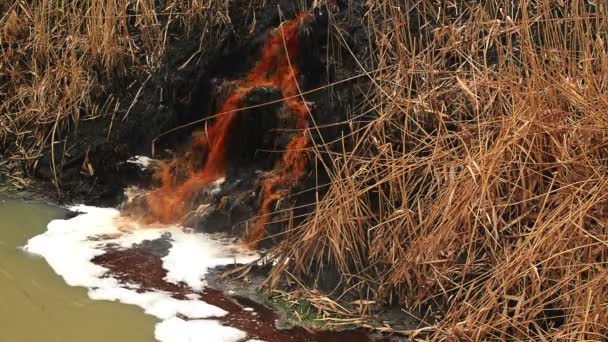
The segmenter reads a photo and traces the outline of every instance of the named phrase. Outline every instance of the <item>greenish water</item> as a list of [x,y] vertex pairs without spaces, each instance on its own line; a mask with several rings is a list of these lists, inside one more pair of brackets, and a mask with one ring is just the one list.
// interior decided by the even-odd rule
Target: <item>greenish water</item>
[[54,207],[11,200],[3,200],[0,196],[0,342],[154,342],[153,332],[156,321],[153,317],[146,315],[137,307],[117,303],[93,301],[88,298],[85,289],[70,287],[63,282],[41,258],[29,255],[19,249],[30,238],[45,231],[48,221],[63,217],[63,210]]

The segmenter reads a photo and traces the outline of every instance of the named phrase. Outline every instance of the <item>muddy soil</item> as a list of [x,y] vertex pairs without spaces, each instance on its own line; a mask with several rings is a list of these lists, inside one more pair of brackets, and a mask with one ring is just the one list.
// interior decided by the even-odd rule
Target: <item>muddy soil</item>
[[[223,85],[242,76],[257,60],[261,46],[268,34],[283,21],[293,18],[299,10],[295,4],[287,1],[265,1],[265,7],[255,7],[250,0],[230,1],[230,20],[233,24],[228,32],[222,35],[217,32],[196,32],[187,34],[175,27],[168,34],[165,58],[160,68],[150,74],[134,74],[127,77],[117,77],[107,88],[101,99],[111,95],[125,105],[116,111],[109,111],[95,120],[81,121],[78,126],[66,139],[64,153],[55,156],[56,165],[61,165],[58,201],[76,201],[88,204],[118,205],[122,200],[123,188],[133,185],[145,186],[151,183],[150,175],[142,172],[137,166],[125,162],[133,155],[142,155],[166,158],[181,153],[180,149],[189,139],[193,131],[201,126],[195,124],[169,132],[174,129],[213,114],[217,107]],[[349,53],[332,48],[327,50],[327,23],[320,22],[318,27],[310,30],[307,45],[300,60],[307,90],[358,74],[358,68]],[[360,79],[306,95],[306,100],[313,103],[315,120],[319,126],[330,125],[326,128],[313,132],[315,141],[330,141],[347,127],[336,124],[342,122],[349,106],[357,102],[355,98],[366,85]],[[363,12],[363,5],[353,5],[362,8],[331,7],[332,15],[352,45],[360,47],[361,60],[365,59],[366,44],[364,30],[355,20],[357,12]],[[51,153],[49,149],[38,162],[35,173],[37,179],[53,182]],[[225,37],[212,48],[199,51],[199,41],[203,34]],[[257,146],[261,154],[257,160],[276,158],[275,153],[262,151],[264,146]],[[224,27],[217,26],[207,30],[225,31]]]
[[[199,51],[200,35],[221,36],[216,32],[185,33],[175,28],[168,34],[165,60],[160,68],[152,73],[116,79],[108,88],[108,94],[129,105],[90,121],[82,121],[66,141],[63,155],[55,156],[55,163],[61,166],[59,191],[55,191],[58,201],[115,207],[124,201],[124,188],[131,186],[146,188],[154,185],[153,173],[126,161],[132,156],[141,155],[164,159],[182,155],[193,132],[204,125],[199,121],[215,113],[232,82],[242,77],[258,60],[264,41],[279,24],[294,17],[300,10],[295,3],[284,1],[264,1],[264,6],[252,6],[251,0],[230,1],[231,30],[211,49]],[[302,47],[297,61],[300,71],[299,82],[303,92],[311,91],[303,97],[312,110],[311,144],[321,144],[330,149],[349,148],[349,141],[334,143],[340,136],[349,136],[348,114],[357,103],[362,103],[369,83],[361,73],[359,63],[368,61],[370,36],[361,21],[366,9],[363,1],[350,1],[349,5],[337,1],[314,10],[314,21],[301,33]],[[187,223],[210,231],[227,230],[240,236],[260,209],[260,179],[281,156],[288,141],[290,129],[271,122],[272,105],[242,112],[228,147],[231,165],[220,198],[207,199],[215,204],[233,203],[228,213],[218,211]],[[322,197],[328,182],[323,164],[331,164],[331,152],[315,156],[310,153],[308,171],[302,180],[289,189],[292,195],[286,196],[273,207],[279,214],[273,216],[266,228],[268,238],[263,241],[263,246],[270,246],[290,216],[292,207],[296,224],[308,214],[317,198]],[[36,178],[52,183],[52,155],[49,149],[37,163]],[[268,95],[248,98],[248,105],[255,105],[274,100],[276,96]],[[212,27],[211,30],[225,30],[225,27]],[[340,38],[330,32],[340,30]],[[347,43],[351,50],[340,48]]]
[[[93,262],[108,269],[112,276],[127,284],[138,284],[140,291],[163,291],[171,294],[175,299],[186,299],[190,296],[195,295],[205,302],[229,312],[226,316],[216,318],[224,325],[236,328],[247,333],[249,338],[258,339],[269,342],[335,342],[347,339],[354,342],[388,341],[406,341],[402,338],[377,335],[369,335],[366,330],[329,331],[316,331],[302,326],[285,324],[290,321],[285,318],[285,311],[280,316],[271,309],[263,304],[263,297],[253,291],[251,284],[244,286],[231,285],[220,276],[222,270],[216,270],[213,277],[208,278],[210,286],[201,291],[195,291],[184,284],[176,284],[165,281],[166,272],[163,268],[161,258],[167,254],[170,242],[161,238],[153,241],[146,241],[127,250],[108,250],[106,254],[94,258]],[[222,288],[226,290],[221,291],[213,288]]]

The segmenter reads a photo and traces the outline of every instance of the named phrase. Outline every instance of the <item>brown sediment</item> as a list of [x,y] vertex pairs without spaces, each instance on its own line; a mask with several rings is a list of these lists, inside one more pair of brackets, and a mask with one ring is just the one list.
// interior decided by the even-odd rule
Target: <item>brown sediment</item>
[[254,88],[269,87],[277,89],[281,92],[283,99],[282,115],[290,118],[298,132],[287,145],[286,151],[277,163],[270,175],[262,181],[260,216],[246,235],[246,242],[253,247],[264,235],[264,228],[269,219],[274,202],[283,196],[284,191],[299,181],[305,173],[307,161],[304,151],[309,142],[307,133],[309,109],[303,99],[298,97],[299,89],[297,77],[299,72],[296,62],[299,56],[300,43],[299,38],[301,28],[311,16],[304,13],[280,26],[264,44],[259,62],[255,66],[242,80],[236,82],[236,89],[220,108],[217,116],[213,124],[194,134],[189,151],[185,156],[162,164],[156,175],[160,182],[160,187],[150,192],[146,199],[147,211],[145,219],[148,222],[173,223],[182,221],[191,209],[191,200],[200,189],[225,176],[227,165],[227,138],[231,134],[238,112],[243,106],[243,100]]
[[164,281],[167,272],[162,266],[161,257],[142,249],[134,248],[125,250],[108,250],[105,254],[95,257],[92,262],[108,269],[108,274],[125,284],[138,284],[138,291],[164,291],[171,294],[176,299],[186,300],[188,295],[194,294],[199,296],[201,301],[220,308],[229,313],[222,317],[214,318],[224,325],[236,328],[247,333],[249,339],[258,339],[268,342],[335,342],[347,339],[351,342],[365,342],[372,341],[364,331],[346,331],[342,332],[328,331],[313,331],[301,328],[297,328],[286,330],[280,330],[274,325],[279,316],[266,307],[246,298],[238,297],[231,297],[216,289],[206,288],[202,291],[195,291],[183,283],[177,284]]

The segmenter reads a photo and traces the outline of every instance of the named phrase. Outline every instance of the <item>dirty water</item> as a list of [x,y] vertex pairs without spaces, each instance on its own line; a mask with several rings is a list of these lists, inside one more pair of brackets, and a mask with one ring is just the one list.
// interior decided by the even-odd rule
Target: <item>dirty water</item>
[[[66,211],[56,207],[11,200],[0,200],[0,319],[2,331],[0,342],[28,341],[160,341],[164,342],[199,341],[312,341],[329,342],[347,339],[353,342],[372,341],[364,332],[316,332],[303,329],[279,330],[274,326],[278,316],[271,310],[246,298],[232,297],[207,286],[203,279],[207,270],[215,266],[251,262],[257,256],[253,253],[241,250],[230,240],[189,233],[182,228],[172,227],[145,229],[121,221],[117,210],[81,206],[77,208],[82,214],[70,219],[64,219]],[[82,230],[90,230],[89,235],[83,234]]]
[[61,277],[54,273],[43,258],[29,255],[20,249],[30,238],[45,231],[49,221],[63,217],[66,211],[56,207],[13,200],[0,200],[0,342],[32,342],[37,341],[56,342],[94,342],[117,341],[146,342],[154,341],[153,328],[156,321],[153,317],[144,314],[136,307],[105,301],[93,301],[87,295],[87,291],[83,288],[67,286]]

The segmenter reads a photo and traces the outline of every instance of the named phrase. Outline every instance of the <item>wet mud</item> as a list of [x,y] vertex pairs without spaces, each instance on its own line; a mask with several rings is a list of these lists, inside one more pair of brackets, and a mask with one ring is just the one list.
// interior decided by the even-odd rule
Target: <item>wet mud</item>
[[[213,318],[226,325],[248,333],[248,339],[257,339],[269,342],[337,342],[346,339],[353,342],[384,341],[398,341],[383,337],[373,337],[363,330],[351,331],[316,331],[299,327],[285,330],[278,329],[276,325],[280,318],[273,310],[251,299],[245,297],[233,296],[217,289],[206,288],[202,291],[195,291],[184,284],[174,284],[164,280],[167,272],[162,266],[162,258],[169,246],[166,240],[161,239],[152,241],[148,241],[131,249],[121,250],[109,248],[107,253],[94,258],[93,262],[108,269],[108,274],[126,284],[137,284],[140,291],[164,291],[171,294],[175,299],[187,299],[195,294],[202,301],[224,310],[229,313],[222,317]],[[189,317],[180,317],[187,320]]]

